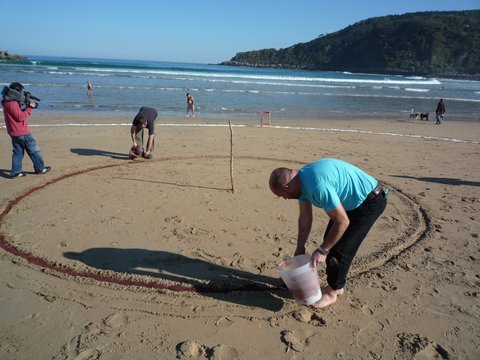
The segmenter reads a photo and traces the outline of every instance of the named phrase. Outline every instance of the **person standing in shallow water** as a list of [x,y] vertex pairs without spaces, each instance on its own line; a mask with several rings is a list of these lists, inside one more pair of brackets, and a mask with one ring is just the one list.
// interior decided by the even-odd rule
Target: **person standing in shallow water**
[[311,263],[315,268],[321,263],[326,263],[326,270],[328,286],[322,290],[322,298],[313,307],[322,308],[334,304],[338,296],[343,294],[347,276],[352,262],[359,248],[372,226],[386,208],[388,191],[374,178],[355,166],[341,160],[325,158],[317,161],[298,169],[278,168],[272,171],[269,181],[269,187],[274,194],[285,199],[297,199],[299,203],[298,234],[295,256],[305,254],[306,250],[305,246],[311,230],[313,219],[312,205],[323,209],[329,217],[329,222],[325,231],[322,244],[311,254]]
[[88,96],[92,96],[93,92],[93,88],[92,84],[90,80],[88,80],[87,83],[87,94]]
[[188,117],[190,111],[192,113],[192,117],[195,117],[195,101],[193,96],[189,93],[186,94],[187,100],[187,107],[186,116]]

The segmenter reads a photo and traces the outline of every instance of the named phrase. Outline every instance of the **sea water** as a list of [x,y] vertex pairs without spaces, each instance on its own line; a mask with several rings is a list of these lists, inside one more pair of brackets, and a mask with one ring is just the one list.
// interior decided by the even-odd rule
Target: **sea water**
[[[151,106],[157,109],[160,117],[184,116],[186,109],[186,92],[191,93],[195,97],[197,116],[203,118],[244,119],[256,119],[260,111],[270,111],[273,119],[312,119],[359,118],[406,119],[411,110],[430,114],[430,121],[434,121],[434,113],[439,99],[443,98],[446,105],[446,120],[480,121],[480,81],[407,76],[258,68],[149,61],[92,59],[28,56],[28,60],[20,62],[0,62],[0,85],[7,85],[13,82],[20,82],[35,96],[41,98],[39,112],[61,112],[117,114],[134,115],[141,106]],[[87,96],[87,80],[93,82],[93,96]]]

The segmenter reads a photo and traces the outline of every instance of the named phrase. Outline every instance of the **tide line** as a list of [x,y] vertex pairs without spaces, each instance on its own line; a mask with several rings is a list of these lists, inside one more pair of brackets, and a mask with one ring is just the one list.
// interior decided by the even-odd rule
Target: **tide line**
[[[259,128],[282,129],[308,131],[332,132],[355,133],[373,135],[391,136],[398,137],[414,138],[426,140],[446,141],[449,142],[457,143],[480,144],[480,140],[469,140],[452,138],[410,134],[403,134],[387,132],[378,132],[365,130],[351,129],[324,128],[293,126],[264,126],[256,125],[232,124],[232,127],[243,128],[251,127],[252,128]],[[90,127],[113,126],[131,126],[131,123],[68,123],[66,124],[31,124],[30,127]],[[184,123],[180,124],[174,123],[163,123],[155,125],[158,127],[229,127],[229,124],[211,123],[213,124]],[[1,125],[0,128],[6,128],[6,125]]]
[[449,141],[447,142],[463,143],[480,144],[480,141],[472,140],[457,139],[455,138],[439,137],[411,134],[404,134],[385,132],[379,132],[363,130],[353,129],[322,128],[304,127],[297,127],[275,126],[270,126],[268,127],[281,129],[300,130],[318,131],[331,132],[336,132],[355,133],[377,135],[392,136],[403,137],[416,138],[428,140]]

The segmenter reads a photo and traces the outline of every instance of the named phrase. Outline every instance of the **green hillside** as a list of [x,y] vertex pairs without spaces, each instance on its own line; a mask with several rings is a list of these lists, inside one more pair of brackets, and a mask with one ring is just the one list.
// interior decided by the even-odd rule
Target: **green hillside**
[[299,68],[303,69],[379,73],[409,74],[443,76],[480,76],[480,10],[453,12],[422,12],[373,18],[362,21],[336,32],[318,38],[306,43],[300,43],[284,49],[268,49],[238,53],[229,61],[223,62],[224,65],[238,65],[260,67]]

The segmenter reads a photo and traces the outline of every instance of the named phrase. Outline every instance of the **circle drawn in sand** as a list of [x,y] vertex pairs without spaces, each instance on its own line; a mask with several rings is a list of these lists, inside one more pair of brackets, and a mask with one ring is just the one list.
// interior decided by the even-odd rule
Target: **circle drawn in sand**
[[[269,158],[241,156],[235,158],[235,193],[231,192],[228,156],[192,156],[100,166],[77,171],[60,177],[27,191],[9,202],[0,215],[0,247],[12,255],[57,275],[68,275],[82,281],[94,281],[103,284],[176,291],[191,291],[209,293],[273,290],[284,287],[276,271],[276,266],[293,251],[296,234],[296,222],[298,209],[293,202],[277,199],[271,194],[267,184],[270,170],[278,166],[304,165],[297,161]],[[429,230],[428,214],[411,198],[390,185],[391,193],[387,209],[367,238],[353,264],[350,277],[383,265],[402,251],[422,239]],[[309,244],[313,247],[322,239],[326,217],[316,213]],[[86,195],[85,189],[96,189]],[[44,204],[48,204],[48,211],[44,211]],[[184,166],[171,166],[180,162]]]

